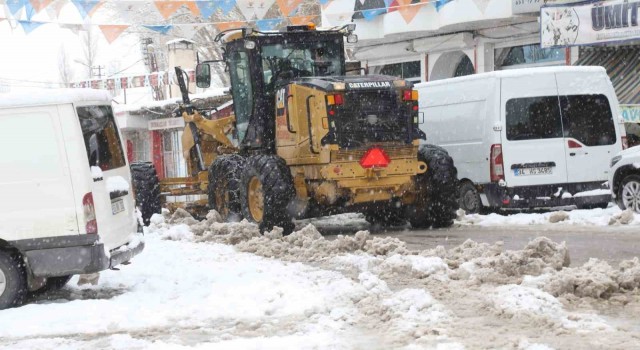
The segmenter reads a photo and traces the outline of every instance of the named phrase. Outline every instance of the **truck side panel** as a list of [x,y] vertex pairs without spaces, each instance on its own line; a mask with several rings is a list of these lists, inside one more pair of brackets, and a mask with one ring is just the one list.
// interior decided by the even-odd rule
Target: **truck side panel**
[[51,107],[31,107],[6,109],[0,110],[0,150],[0,197],[7,200],[0,200],[0,239],[9,241],[34,238],[75,235],[79,233],[77,218],[76,204],[74,200],[69,166],[66,159],[58,112],[55,105]]
[[496,110],[494,100],[498,99],[498,80],[494,78],[487,78],[447,84],[422,84],[418,85],[420,100],[420,110],[423,114],[425,122],[420,126],[427,136],[427,143],[438,145],[444,147],[454,159],[460,179],[469,179],[475,183],[482,183],[489,182],[489,164],[488,157],[491,145],[499,142],[499,133],[493,133],[493,126],[499,122],[499,112]]

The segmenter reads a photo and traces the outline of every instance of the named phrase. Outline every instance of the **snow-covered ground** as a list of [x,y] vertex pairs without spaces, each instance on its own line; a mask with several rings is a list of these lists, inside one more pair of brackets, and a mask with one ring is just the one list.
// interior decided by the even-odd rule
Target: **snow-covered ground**
[[[146,232],[146,250],[129,265],[122,266],[120,271],[103,271],[97,285],[78,286],[76,276],[66,288],[19,308],[0,311],[0,347],[15,349],[209,349],[481,349],[488,348],[533,349],[595,348],[622,349],[640,348],[640,326],[637,315],[640,310],[640,262],[636,259],[613,266],[595,259],[580,267],[568,268],[569,246],[540,237],[518,251],[505,251],[499,243],[493,245],[469,241],[450,250],[440,247],[422,251],[411,251],[397,238],[371,237],[366,230],[327,241],[311,224],[284,238],[277,230],[261,235],[256,226],[248,223],[220,223],[214,211],[201,223],[180,211],[173,215],[155,216]],[[557,224],[605,225],[622,212],[616,209],[594,210],[589,218],[575,210]],[[500,220],[516,220],[505,224],[529,224],[535,221],[548,223],[550,214],[528,214],[529,220],[461,214],[457,224],[494,224]],[[360,217],[354,215],[325,220],[352,221],[356,227]],[[629,225],[639,224],[639,218],[633,215]]]

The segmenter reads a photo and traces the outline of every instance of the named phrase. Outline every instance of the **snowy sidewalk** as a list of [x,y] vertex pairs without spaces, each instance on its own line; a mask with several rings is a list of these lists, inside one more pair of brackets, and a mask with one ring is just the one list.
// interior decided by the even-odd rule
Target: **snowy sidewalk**
[[637,325],[637,315],[640,310],[640,262],[631,260],[617,268],[600,261],[593,261],[582,267],[568,268],[568,249],[563,245],[540,238],[519,251],[503,251],[501,244],[489,245],[470,241],[449,251],[441,247],[413,253],[398,239],[373,237],[364,231],[327,241],[311,225],[284,238],[276,231],[261,235],[256,226],[248,223],[219,223],[215,213],[201,223],[179,211],[175,216],[157,216],[146,234],[146,250],[120,271],[103,271],[98,285],[77,287],[75,278],[49,301],[41,300],[19,308],[0,311],[0,347],[14,349],[209,349],[460,349],[511,348],[515,349],[588,348],[631,349],[640,345],[640,329]]

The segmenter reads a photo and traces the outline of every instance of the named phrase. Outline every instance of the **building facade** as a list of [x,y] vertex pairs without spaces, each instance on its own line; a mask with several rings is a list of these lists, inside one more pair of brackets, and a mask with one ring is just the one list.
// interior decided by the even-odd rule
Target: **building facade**
[[[391,1],[375,0],[328,1],[322,8],[323,26],[332,26],[355,22],[359,41],[349,47],[352,59],[360,61],[372,73],[393,75],[417,82],[424,82],[504,69],[564,65],[598,65],[606,68],[622,105],[630,143],[640,136],[640,47],[634,37],[625,37],[625,41],[548,47],[541,46],[541,27],[540,15],[542,6],[562,6],[572,11],[572,6],[588,6],[583,2],[560,0],[534,0],[530,1],[510,0],[445,0],[429,1],[395,0]],[[625,16],[630,27],[635,18],[630,7]],[[621,6],[625,6],[621,0],[611,0]],[[592,6],[597,6],[603,2],[594,2]],[[623,26],[623,12],[619,22]]]

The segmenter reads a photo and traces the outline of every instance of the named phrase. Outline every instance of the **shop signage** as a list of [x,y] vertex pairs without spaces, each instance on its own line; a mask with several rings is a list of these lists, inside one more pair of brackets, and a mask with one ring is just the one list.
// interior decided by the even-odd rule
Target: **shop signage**
[[640,38],[639,14],[640,8],[640,0],[614,0],[592,2],[571,6],[545,6],[541,8],[540,18],[541,26],[541,44],[543,48],[571,46],[631,40]]
[[640,123],[640,105],[622,105],[620,106],[621,110],[621,113],[625,123]]
[[534,13],[538,13],[541,7],[545,5],[552,4],[563,4],[579,2],[581,0],[512,0],[512,14]]
[[183,118],[166,118],[162,119],[149,120],[148,124],[148,130],[161,130],[177,128],[184,128],[185,124]]

